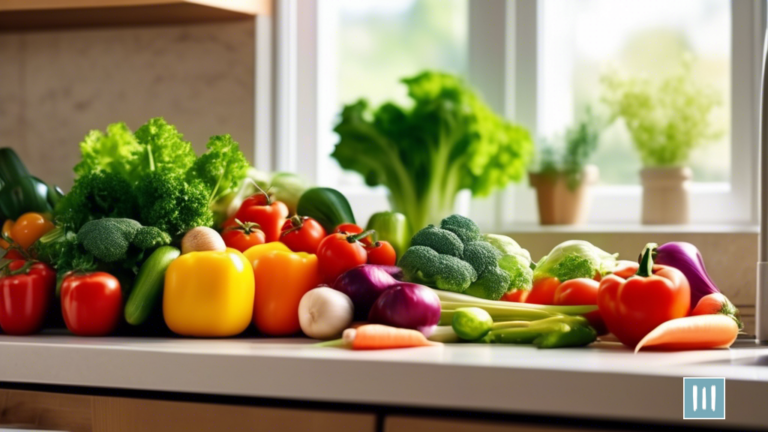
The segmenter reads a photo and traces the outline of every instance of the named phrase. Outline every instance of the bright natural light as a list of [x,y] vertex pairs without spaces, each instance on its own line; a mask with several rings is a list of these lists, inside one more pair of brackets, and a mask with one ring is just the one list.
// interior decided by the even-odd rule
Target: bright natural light
[[[692,76],[700,83],[712,86],[722,101],[714,117],[721,134],[719,139],[693,151],[690,163],[696,182],[726,182],[730,180],[730,96],[731,4],[730,0],[653,0],[639,1],[617,0],[546,0],[540,2],[539,49],[539,93],[538,138],[553,140],[576,120],[583,118],[586,106],[591,106],[596,113],[606,115],[601,102],[602,95],[601,77],[612,71],[649,76],[663,76],[678,68],[683,57],[689,54],[693,57]],[[622,121],[618,121],[603,131],[593,162],[599,167],[601,184],[638,184],[641,164],[628,133]]]

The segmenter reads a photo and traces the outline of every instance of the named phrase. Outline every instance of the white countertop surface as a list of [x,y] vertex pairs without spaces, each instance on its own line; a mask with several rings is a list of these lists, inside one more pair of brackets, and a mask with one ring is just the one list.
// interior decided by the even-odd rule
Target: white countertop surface
[[84,338],[56,335],[42,335],[26,337],[0,336],[0,382],[10,382],[225,395],[409,407],[575,417],[646,422],[683,423],[683,376],[726,377],[726,421],[685,421],[685,425],[696,426],[762,428],[768,430],[768,347],[743,342],[732,349],[670,353],[652,352],[635,354],[617,344],[594,345],[588,348],[543,350],[525,346],[455,345],[411,349],[364,352],[310,346],[308,339],[245,339],[202,340],[167,338]]

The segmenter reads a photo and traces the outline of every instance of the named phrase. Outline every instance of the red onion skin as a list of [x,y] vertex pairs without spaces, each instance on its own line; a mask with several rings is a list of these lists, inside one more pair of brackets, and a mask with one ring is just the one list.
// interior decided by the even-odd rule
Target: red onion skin
[[392,286],[398,284],[398,280],[394,279],[386,269],[380,268],[383,266],[370,265],[364,264],[349,270],[338,277],[334,283],[333,288],[349,296],[353,303],[355,315],[355,320],[366,320],[372,306],[383,292],[384,292]]
[[441,309],[439,297],[431,289],[421,285],[404,282],[391,287],[381,294],[371,309],[367,320],[372,323],[381,324],[402,328],[413,329],[420,331],[426,336],[430,336],[439,322]]
[[683,273],[687,279],[689,283],[691,291],[691,311],[696,306],[701,298],[707,295],[720,292],[709,276],[706,270],[701,253],[693,244],[685,242],[670,242],[657,247],[654,253],[654,263],[675,268]]

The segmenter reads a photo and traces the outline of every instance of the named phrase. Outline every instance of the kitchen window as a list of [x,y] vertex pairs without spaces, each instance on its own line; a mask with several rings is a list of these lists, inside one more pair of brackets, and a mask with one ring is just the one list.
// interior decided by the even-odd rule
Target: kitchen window
[[[405,95],[399,79],[426,69],[440,69],[462,75],[480,92],[491,107],[529,129],[538,143],[558,136],[591,106],[599,114],[601,94],[600,77],[611,68],[656,74],[676,66],[685,54],[694,57],[694,78],[717,89],[722,97],[719,121],[722,138],[694,151],[689,164],[695,173],[691,190],[691,223],[696,224],[753,225],[756,221],[756,173],[759,72],[765,21],[764,4],[758,1],[702,0],[665,1],[661,0],[490,0],[486,1],[450,0],[342,1],[279,0],[277,10],[278,58],[292,55],[295,78],[291,92],[276,91],[277,105],[285,96],[294,98],[293,121],[276,128],[276,169],[297,169],[321,185],[335,187],[347,194],[355,207],[369,213],[387,209],[385,188],[367,188],[358,174],[342,171],[329,155],[338,139],[332,130],[342,106],[364,96],[375,106],[388,99],[403,102]],[[601,170],[601,181],[594,189],[589,221],[590,225],[639,224],[641,209],[639,178],[640,161],[620,120],[604,130],[598,150],[592,160]],[[472,200],[471,215],[486,229],[508,230],[538,223],[534,191],[524,181],[486,199]],[[292,28],[293,38],[280,38],[281,29]],[[368,214],[359,214],[359,220],[366,221]]]

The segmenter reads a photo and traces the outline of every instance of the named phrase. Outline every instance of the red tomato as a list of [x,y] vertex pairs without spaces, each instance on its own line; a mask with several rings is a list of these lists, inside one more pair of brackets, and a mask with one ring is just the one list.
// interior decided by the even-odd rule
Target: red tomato
[[[594,279],[580,278],[565,281],[557,287],[554,294],[554,305],[597,305],[597,295],[600,283]],[[607,334],[607,329],[598,310],[584,315],[596,331],[598,335],[602,335]]]
[[[333,232],[334,233],[358,234],[363,233],[364,229],[358,225],[351,223],[342,223],[335,228]],[[371,245],[371,240],[369,236],[359,240],[366,245]]]
[[339,275],[351,269],[367,262],[367,253],[363,245],[356,239],[354,235],[348,235],[338,233],[327,236],[323,239],[319,245],[317,251],[318,263],[324,283],[332,284]]
[[626,260],[618,260],[615,268],[612,273],[613,274],[625,279],[630,277],[637,273],[639,266],[637,262]]
[[554,299],[555,291],[560,284],[559,279],[552,277],[547,277],[534,281],[533,286],[527,297],[526,302],[531,304],[552,305],[554,304]]
[[67,327],[72,333],[81,336],[102,336],[107,335],[114,331],[118,324],[122,313],[122,299],[119,281],[112,275],[102,272],[95,272],[82,274],[76,273],[65,276],[61,289],[61,303],[63,317]]
[[286,205],[279,201],[273,201],[263,192],[245,199],[241,206],[235,215],[235,218],[244,222],[250,222],[258,224],[264,233],[266,242],[270,242],[279,241],[280,233],[284,220],[289,216],[289,211]]
[[377,242],[374,244],[365,248],[368,254],[367,263],[371,264],[393,266],[396,264],[396,252],[390,243],[382,240]]
[[0,278],[0,326],[5,333],[12,335],[22,335],[31,334],[39,331],[42,326],[55,289],[56,276],[54,271],[46,264],[40,262],[28,263],[22,260],[17,260],[10,263],[7,268],[11,273],[20,272]]
[[530,290],[517,289],[508,292],[503,295],[500,299],[501,301],[514,302],[525,303],[530,293]]
[[288,248],[295,252],[304,252],[312,254],[316,254],[319,244],[326,236],[325,229],[315,219],[308,217],[304,217],[294,216],[285,222],[282,228],[280,239]]
[[265,243],[265,235],[263,231],[259,229],[259,225],[251,222],[247,222],[243,223],[236,219],[235,222],[237,226],[228,228],[222,233],[222,237],[226,246],[237,250],[243,252],[253,246],[263,244]]

